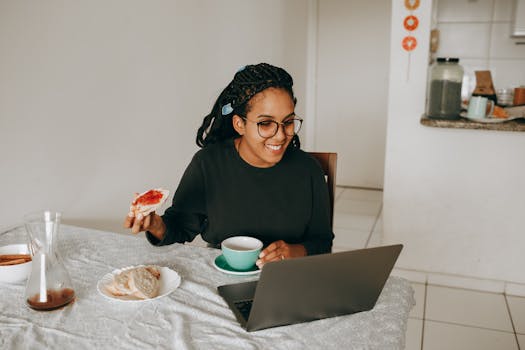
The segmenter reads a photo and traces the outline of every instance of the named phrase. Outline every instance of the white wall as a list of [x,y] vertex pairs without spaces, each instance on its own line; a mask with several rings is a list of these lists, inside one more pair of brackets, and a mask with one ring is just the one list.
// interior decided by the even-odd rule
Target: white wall
[[403,2],[393,1],[392,20],[391,55],[390,66],[395,68],[390,73],[388,119],[383,216],[384,243],[403,243],[405,247],[397,267],[446,273],[463,276],[525,283],[523,248],[525,244],[523,213],[525,213],[525,158],[522,153],[525,148],[525,134],[516,132],[430,128],[420,125],[419,120],[425,108],[425,91],[428,56],[428,41],[431,18],[431,4],[423,1],[416,13],[420,20],[420,27],[415,33],[420,45],[412,54],[410,68],[410,79],[407,80],[407,54],[401,47],[400,42],[406,34],[401,24],[407,13]]
[[127,0],[59,1],[2,0],[0,4],[0,194],[0,229],[20,223],[25,212],[47,208],[63,211],[65,222],[119,232],[133,193],[159,185],[174,190],[196,147],[194,142],[196,131],[221,89],[230,81],[239,66],[265,61],[285,67],[296,79],[296,92],[299,98],[298,113],[303,111],[305,90],[307,9],[302,0],[277,0],[257,1],[227,0],[131,1]]
[[383,182],[386,130],[390,35],[390,0],[349,1],[345,0],[319,0],[318,17],[317,112],[315,142],[316,149],[322,151],[338,151],[338,168],[337,181],[338,185],[383,188]]

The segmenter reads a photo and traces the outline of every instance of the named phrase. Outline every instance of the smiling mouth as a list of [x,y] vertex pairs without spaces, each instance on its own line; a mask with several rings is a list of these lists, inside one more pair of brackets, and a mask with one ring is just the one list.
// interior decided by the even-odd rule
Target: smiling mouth
[[266,147],[273,151],[278,151],[282,149],[283,147],[283,145],[268,145],[267,143]]

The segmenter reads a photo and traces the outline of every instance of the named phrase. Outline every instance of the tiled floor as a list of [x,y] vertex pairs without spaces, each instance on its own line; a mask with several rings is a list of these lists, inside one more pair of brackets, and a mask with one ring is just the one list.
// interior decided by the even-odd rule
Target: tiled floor
[[[413,287],[415,292],[416,304],[410,315],[406,337],[406,350],[456,349],[467,350],[500,349],[504,350],[525,349],[525,298],[438,285],[418,283],[413,282]],[[338,188],[336,196],[334,227],[335,238],[334,243],[334,251],[339,251],[381,245],[382,227],[381,215],[382,199],[382,192],[378,191],[344,188]]]

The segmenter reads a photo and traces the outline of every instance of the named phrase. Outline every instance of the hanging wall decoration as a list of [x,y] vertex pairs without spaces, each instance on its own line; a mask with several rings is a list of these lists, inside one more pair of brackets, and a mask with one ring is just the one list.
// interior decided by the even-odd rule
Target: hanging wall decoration
[[403,24],[406,30],[409,31],[413,31],[418,27],[419,23],[419,21],[417,17],[413,15],[408,15],[410,16],[405,17]]
[[418,8],[420,4],[420,0],[405,0],[404,2],[407,9],[412,11]]
[[416,49],[418,43],[416,37],[412,34],[419,27],[419,19],[411,12],[418,8],[420,4],[420,0],[404,0],[405,8],[409,11],[409,15],[406,16],[403,21],[403,28],[407,31],[407,35],[403,38],[402,43],[402,47],[408,54],[407,77],[408,82],[410,75],[410,64],[411,52]]
[[411,51],[414,50],[417,45],[417,39],[414,37],[409,35],[404,37],[402,43],[403,48],[407,51]]

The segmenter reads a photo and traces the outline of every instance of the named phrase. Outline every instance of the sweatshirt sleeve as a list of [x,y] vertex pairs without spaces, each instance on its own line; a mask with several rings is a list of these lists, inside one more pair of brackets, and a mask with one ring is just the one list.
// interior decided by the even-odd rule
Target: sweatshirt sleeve
[[311,172],[312,183],[312,205],[311,218],[305,233],[305,239],[303,243],[307,251],[307,255],[330,253],[332,248],[332,244],[334,237],[333,231],[330,222],[330,201],[328,191],[328,186],[323,173],[319,165],[312,159],[315,164]]
[[200,233],[204,230],[207,222],[205,193],[203,173],[199,156],[199,152],[197,152],[183,174],[181,180],[173,198],[172,205],[168,208],[162,216],[164,222],[166,226],[166,232],[163,239],[159,240],[149,232],[145,233],[150,244],[158,246],[191,241]]

